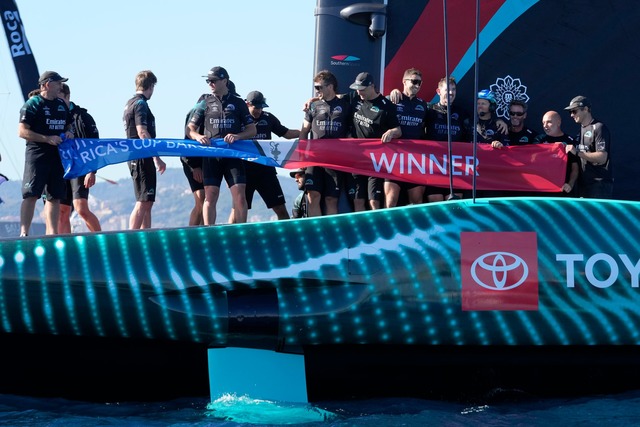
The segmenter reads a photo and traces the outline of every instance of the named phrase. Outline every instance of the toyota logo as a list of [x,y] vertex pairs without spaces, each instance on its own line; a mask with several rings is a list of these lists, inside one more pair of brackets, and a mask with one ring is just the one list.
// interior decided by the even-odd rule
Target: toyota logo
[[517,287],[524,283],[528,276],[529,270],[527,265],[523,259],[517,255],[507,252],[491,252],[480,256],[475,260],[471,266],[471,276],[478,285],[490,290],[506,291]]

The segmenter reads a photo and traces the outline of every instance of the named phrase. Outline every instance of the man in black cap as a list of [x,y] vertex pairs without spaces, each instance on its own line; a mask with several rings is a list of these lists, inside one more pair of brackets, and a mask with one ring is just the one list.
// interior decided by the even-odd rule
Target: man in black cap
[[[350,89],[355,90],[358,96],[352,98],[352,137],[357,138],[379,138],[384,143],[400,138],[402,134],[396,111],[396,106],[376,90],[373,77],[369,72],[363,72],[358,74],[354,82],[350,85]],[[361,211],[366,209],[365,200],[368,199],[370,208],[375,209],[384,207],[384,179],[353,174],[355,182],[350,190],[350,194],[354,201],[354,210]]]
[[[279,181],[275,167],[266,166],[255,162],[245,162],[246,180],[245,193],[248,209],[251,209],[253,196],[257,190],[268,208],[273,210],[279,220],[290,218],[285,205],[285,197]],[[258,140],[272,140],[272,133],[286,139],[298,138],[300,134],[299,130],[290,129],[281,124],[280,119],[263,109],[269,107],[263,94],[256,90],[250,92],[245,99],[248,109],[256,124],[256,134],[253,139]],[[270,152],[278,151],[278,142],[270,141]],[[232,208],[229,222],[234,223],[235,212]]]
[[68,79],[53,71],[45,71],[39,78],[40,93],[29,98],[20,110],[20,118],[18,128],[18,136],[26,140],[25,161],[22,190],[23,200],[20,213],[20,236],[28,236],[37,200],[41,197],[46,186],[50,198],[44,208],[46,227],[46,234],[58,234],[58,227],[60,200],[66,196],[66,184],[63,177],[64,173],[58,149],[58,145],[65,139],[74,137],[71,118],[67,105],[60,97],[62,86]]
[[294,201],[292,209],[292,218],[303,218],[308,217],[307,206],[307,202],[305,184],[305,168],[300,168],[290,172],[290,176],[295,179],[297,184],[298,188],[301,192]]
[[[228,145],[240,140],[251,139],[256,133],[256,126],[245,102],[236,94],[230,92],[228,88],[229,76],[225,68],[217,66],[210,70],[206,77],[206,81],[212,91],[212,95],[201,101],[196,105],[194,112],[187,126],[187,131],[190,138],[199,142],[204,145],[211,145],[211,139],[222,138]],[[208,157],[203,160],[203,181],[205,193],[205,198],[203,206],[203,219],[205,225],[214,225],[216,221],[216,207],[223,176],[229,187],[232,195],[233,221],[237,223],[243,223],[247,221],[247,203],[245,194],[246,180],[244,161],[236,158],[212,158]],[[199,129],[204,123],[204,134],[199,133]]]
[[608,128],[601,122],[592,116],[591,103],[585,96],[575,96],[565,110],[570,111],[571,116],[581,127],[577,145],[566,145],[567,153],[571,152],[580,158],[582,170],[579,180],[579,189],[581,197],[610,199],[613,195],[613,174],[611,160],[611,137]]

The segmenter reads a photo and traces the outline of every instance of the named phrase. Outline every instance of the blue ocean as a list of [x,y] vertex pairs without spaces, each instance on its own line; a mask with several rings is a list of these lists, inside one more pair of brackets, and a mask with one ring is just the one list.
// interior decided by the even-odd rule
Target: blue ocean
[[472,405],[460,403],[403,398],[314,403],[307,405],[265,401],[242,396],[225,395],[214,401],[204,397],[151,403],[119,402],[90,403],[48,398],[35,398],[11,395],[0,395],[0,425],[15,426],[198,426],[250,426],[254,425],[349,426],[528,426],[536,425],[553,426],[637,426],[640,422],[640,390],[610,395],[556,399],[512,398],[499,403]]

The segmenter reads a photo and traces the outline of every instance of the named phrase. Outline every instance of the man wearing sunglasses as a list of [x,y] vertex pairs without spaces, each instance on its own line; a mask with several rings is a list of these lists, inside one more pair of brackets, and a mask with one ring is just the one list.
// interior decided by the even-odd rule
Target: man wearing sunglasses
[[514,146],[531,144],[535,143],[535,139],[540,133],[533,130],[525,126],[525,120],[527,117],[528,106],[524,101],[515,99],[509,103],[509,116],[510,120],[509,133],[503,144],[505,145]]
[[[398,98],[397,102],[395,102],[398,120],[402,131],[403,138],[416,140],[425,138],[425,119],[428,108],[428,104],[416,95],[422,87],[422,73],[417,68],[410,68],[404,71],[402,82],[403,89]],[[389,179],[384,179],[385,207],[397,207],[401,192],[406,192],[409,204],[419,204],[423,202],[423,197],[426,187],[422,185]]]
[[[334,74],[326,70],[322,70],[315,75],[313,80],[314,84],[315,96],[306,110],[300,134],[300,139],[330,139],[345,138],[349,135],[351,111],[349,99],[337,96],[338,82]],[[328,168],[317,166],[306,167],[305,176],[305,183],[307,202],[307,212],[309,217],[319,216],[323,214],[322,203],[324,203],[324,215],[338,214],[338,202],[347,174]]]
[[[227,144],[232,144],[237,141],[251,139],[256,133],[256,125],[244,100],[229,90],[229,76],[225,68],[217,66],[212,68],[206,76],[206,81],[211,90],[212,94],[197,104],[194,112],[187,126],[187,131],[190,138],[199,142],[204,145],[210,145],[212,139],[221,139]],[[238,223],[246,223],[248,209],[245,192],[246,182],[246,174],[243,160],[234,158],[207,158],[203,159],[203,181],[205,196],[203,207],[203,221],[205,225],[215,225],[217,213],[217,206],[222,178],[226,181],[232,195],[233,220]],[[204,124],[204,135],[198,132]]]
[[565,110],[569,111],[574,121],[581,126],[577,145],[566,145],[567,153],[571,152],[580,158],[582,172],[579,179],[580,197],[610,199],[613,195],[613,184],[614,180],[610,155],[611,151],[611,137],[607,126],[593,117],[590,100],[584,96],[575,96]]

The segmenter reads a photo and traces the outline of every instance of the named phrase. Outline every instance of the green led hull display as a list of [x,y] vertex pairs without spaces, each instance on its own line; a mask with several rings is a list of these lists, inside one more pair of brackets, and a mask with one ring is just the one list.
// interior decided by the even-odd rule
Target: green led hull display
[[1,332],[186,341],[204,343],[211,347],[271,348],[286,352],[301,352],[304,346],[354,344],[427,345],[638,345],[640,248],[637,242],[640,203],[541,198],[451,202],[310,219],[236,225],[90,234],[7,240],[0,244],[0,328]]

